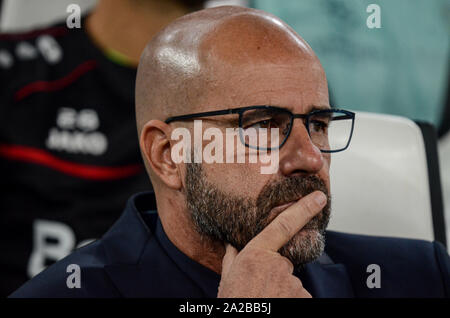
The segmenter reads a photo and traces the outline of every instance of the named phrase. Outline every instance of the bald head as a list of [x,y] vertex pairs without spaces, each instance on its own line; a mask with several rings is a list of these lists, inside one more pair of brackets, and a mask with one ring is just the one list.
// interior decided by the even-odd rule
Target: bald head
[[300,73],[305,68],[312,68],[323,74],[320,63],[312,50],[306,42],[280,19],[263,11],[241,7],[226,6],[202,10],[182,17],[173,22],[152,39],[143,52],[138,69],[136,85],[136,114],[139,134],[144,124],[151,119],[165,120],[167,117],[200,111],[208,111],[214,97],[222,103],[223,108],[231,108],[245,105],[235,104],[243,93],[242,89],[248,79],[239,75],[256,68],[261,69],[275,65],[291,69],[296,67]]

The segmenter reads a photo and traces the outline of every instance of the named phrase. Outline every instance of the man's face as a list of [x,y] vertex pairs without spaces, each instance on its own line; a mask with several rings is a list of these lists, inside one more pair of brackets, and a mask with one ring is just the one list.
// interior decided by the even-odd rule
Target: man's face
[[[317,258],[323,252],[324,244],[323,234],[328,222],[330,214],[329,175],[330,155],[321,153],[311,141],[302,120],[296,118],[291,134],[279,153],[279,167],[275,174],[261,174],[261,163],[240,163],[186,164],[185,182],[187,206],[198,232],[216,241],[229,242],[240,250],[279,214],[291,204],[307,194],[317,190],[324,192],[328,197],[328,204],[319,215],[312,220],[280,250],[281,255],[288,257],[295,265],[309,262]],[[314,106],[329,107],[327,84],[324,73],[319,63],[312,58],[283,65],[267,63],[258,65],[247,65],[239,69],[226,67],[222,70],[227,76],[218,75],[218,85],[205,94],[204,105],[199,111],[208,111],[254,105],[268,105],[284,107],[295,113],[308,113]],[[231,119],[233,114],[203,122],[203,129],[213,126],[223,129],[227,119]],[[212,108],[205,105],[217,105]]]

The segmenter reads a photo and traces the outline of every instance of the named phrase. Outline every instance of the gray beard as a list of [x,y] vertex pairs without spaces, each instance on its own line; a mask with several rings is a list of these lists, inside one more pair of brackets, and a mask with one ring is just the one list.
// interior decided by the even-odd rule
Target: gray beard
[[262,189],[256,200],[245,197],[234,196],[225,193],[208,181],[201,164],[193,163],[186,165],[187,170],[186,179],[186,202],[196,231],[204,237],[215,242],[228,242],[239,250],[243,249],[248,242],[265,228],[276,216],[270,214],[271,209],[282,204],[290,202],[317,190],[324,192],[328,198],[327,204],[322,211],[306,224],[303,229],[299,232],[285,245],[279,250],[280,254],[286,257],[296,266],[302,265],[315,260],[323,253],[325,245],[325,230],[329,222],[331,199],[326,186],[324,182],[316,176],[294,176],[271,182]]

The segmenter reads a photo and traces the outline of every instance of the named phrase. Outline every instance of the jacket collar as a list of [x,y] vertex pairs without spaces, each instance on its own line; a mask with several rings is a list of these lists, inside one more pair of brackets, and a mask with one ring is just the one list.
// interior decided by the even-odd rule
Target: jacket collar
[[344,264],[334,263],[325,251],[319,259],[311,263],[306,264],[303,270],[303,275],[300,275],[304,286],[310,292],[313,297],[320,298],[350,298],[355,297],[351,282],[346,268]]
[[140,211],[156,210],[156,200],[154,194],[150,192],[144,192],[133,195],[128,201],[122,215],[102,238],[103,244],[105,248],[105,252],[108,258],[108,264],[114,264],[118,263],[125,264],[137,264],[147,241],[152,235],[152,229],[147,226],[139,212]]
[[128,201],[124,212],[120,218],[106,234],[102,239],[108,261],[104,268],[112,283],[122,296],[127,297],[203,297],[204,293],[179,267],[168,255],[155,235],[157,224],[157,212],[150,214],[140,213],[147,211],[156,211],[156,201],[153,193],[146,192],[134,195]]

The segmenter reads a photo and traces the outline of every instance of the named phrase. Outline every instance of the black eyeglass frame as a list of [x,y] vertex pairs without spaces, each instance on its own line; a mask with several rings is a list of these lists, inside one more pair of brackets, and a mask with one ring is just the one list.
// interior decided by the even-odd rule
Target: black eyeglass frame
[[287,109],[281,107],[264,105],[256,105],[254,106],[249,106],[237,108],[215,111],[202,112],[169,117],[164,122],[168,124],[175,121],[181,121],[195,118],[217,116],[222,115],[235,114],[239,114],[239,128],[242,129],[242,114],[246,111],[256,109],[270,109],[278,111],[282,111],[288,113],[290,117],[290,124],[289,129],[283,142],[276,148],[275,147],[269,148],[262,148],[256,147],[246,144],[241,133],[239,134],[242,143],[249,148],[259,150],[273,150],[280,149],[286,142],[292,130],[294,118],[300,118],[305,120],[304,124],[310,137],[309,125],[310,117],[314,115],[330,113],[339,113],[344,115],[338,117],[334,117],[332,120],[336,120],[351,119],[352,121],[350,136],[345,147],[335,150],[324,150],[320,149],[321,152],[326,153],[333,153],[343,151],[347,149],[352,138],[354,127],[355,113],[347,110],[330,108],[332,109],[315,110],[306,114],[295,114]]

